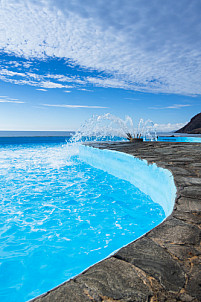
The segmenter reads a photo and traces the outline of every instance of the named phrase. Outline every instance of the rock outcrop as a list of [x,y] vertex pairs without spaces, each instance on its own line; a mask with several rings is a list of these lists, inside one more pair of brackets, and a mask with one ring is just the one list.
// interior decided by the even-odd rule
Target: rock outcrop
[[190,122],[189,123],[180,129],[174,132],[176,133],[180,133],[197,134],[201,134],[201,113],[200,113],[196,115],[190,120]]

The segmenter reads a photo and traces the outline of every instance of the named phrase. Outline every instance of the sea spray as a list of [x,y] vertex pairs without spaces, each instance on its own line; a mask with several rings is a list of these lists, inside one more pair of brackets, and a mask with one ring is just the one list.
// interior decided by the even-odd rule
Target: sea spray
[[133,133],[133,124],[132,119],[128,116],[126,116],[125,120],[124,120],[109,113],[107,113],[103,115],[94,115],[88,120],[83,124],[81,126],[77,131],[70,141],[72,143],[74,143],[86,141],[99,141],[112,140],[112,142],[115,138],[120,140],[125,139],[126,141],[126,133],[129,132]]
[[154,128],[154,123],[150,120],[145,121],[141,118],[136,129],[134,127],[133,121],[130,116],[126,116],[124,120],[116,116],[108,113],[101,115],[94,115],[82,125],[70,139],[70,144],[81,142],[92,141],[126,141],[128,138],[128,133],[134,138],[143,137],[141,138],[152,140],[156,140],[156,132]]

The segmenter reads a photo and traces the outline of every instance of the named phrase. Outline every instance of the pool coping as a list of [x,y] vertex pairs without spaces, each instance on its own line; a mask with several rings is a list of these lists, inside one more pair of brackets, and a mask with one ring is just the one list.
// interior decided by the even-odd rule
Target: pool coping
[[200,283],[201,261],[201,250],[200,246],[201,230],[201,147],[200,143],[141,142],[130,143],[107,143],[91,144],[91,146],[103,149],[108,149],[127,153],[142,159],[147,160],[148,164],[156,163],[160,167],[170,170],[173,175],[175,184],[177,189],[177,195],[173,212],[159,225],[138,239],[119,250],[113,255],[87,269],[83,273],[40,296],[30,301],[35,302],[60,301],[79,302],[114,302],[148,301],[152,302],[157,301],[191,301],[196,302],[201,301],[201,288]]

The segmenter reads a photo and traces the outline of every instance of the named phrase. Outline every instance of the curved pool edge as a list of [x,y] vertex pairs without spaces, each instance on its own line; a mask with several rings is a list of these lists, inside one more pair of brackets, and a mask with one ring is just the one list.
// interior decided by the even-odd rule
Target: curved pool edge
[[160,167],[170,170],[173,175],[177,190],[177,195],[173,212],[159,225],[135,241],[122,248],[110,257],[94,265],[79,275],[48,292],[32,300],[36,302],[57,301],[81,302],[116,301],[190,301],[196,302],[201,300],[201,294],[199,280],[201,265],[200,257],[201,253],[200,244],[200,230],[199,226],[201,219],[200,215],[201,207],[201,165],[200,144],[195,144],[148,142],[141,143],[118,143],[108,144],[104,143],[94,146],[96,147],[124,152],[146,160],[150,163],[155,163]]
[[151,199],[162,207],[165,213],[166,217],[172,213],[175,201],[176,195],[176,188],[172,174],[169,170],[159,167],[154,163],[148,164],[147,159],[140,159],[132,155],[117,151],[113,150],[95,148],[90,146],[80,145],[79,150],[79,159],[92,166],[110,174],[118,178],[128,181],[136,187],[145,194],[151,197]]

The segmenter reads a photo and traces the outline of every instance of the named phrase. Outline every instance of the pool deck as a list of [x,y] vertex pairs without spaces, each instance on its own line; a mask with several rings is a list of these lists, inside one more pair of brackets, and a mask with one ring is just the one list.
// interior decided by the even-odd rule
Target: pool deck
[[200,244],[201,234],[201,144],[197,143],[144,142],[140,143],[103,143],[93,145],[98,148],[115,150],[133,155],[139,158],[147,160],[149,164],[155,163],[160,167],[168,169],[172,172],[177,190],[177,196],[173,212],[164,222],[137,240],[122,248],[112,256],[96,264],[78,276],[50,291],[32,300],[35,302],[52,302],[56,301],[61,302],[65,301],[70,302],[135,302],[146,301],[150,302],[191,301],[196,302],[201,301],[201,248]]

